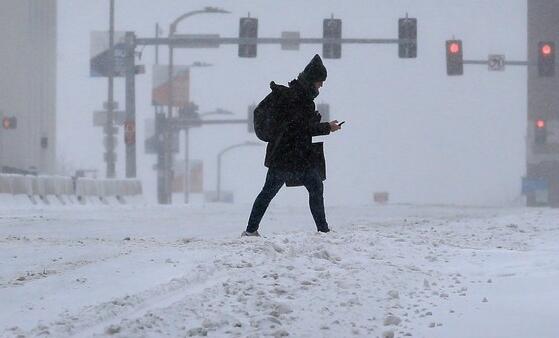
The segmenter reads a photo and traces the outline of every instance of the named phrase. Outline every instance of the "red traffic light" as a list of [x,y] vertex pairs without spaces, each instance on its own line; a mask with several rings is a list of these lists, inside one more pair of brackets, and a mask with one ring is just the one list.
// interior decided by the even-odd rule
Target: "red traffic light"
[[460,45],[458,43],[454,42],[449,45],[449,49],[450,53],[455,54],[459,53],[460,51]]
[[2,120],[2,127],[5,129],[16,129],[17,127],[17,118],[12,116],[13,117],[3,117]]
[[544,44],[541,48],[541,52],[544,56],[548,56],[552,54],[553,50],[552,46],[549,44]]
[[536,121],[536,127],[541,129],[544,128],[545,128],[545,121],[540,119]]

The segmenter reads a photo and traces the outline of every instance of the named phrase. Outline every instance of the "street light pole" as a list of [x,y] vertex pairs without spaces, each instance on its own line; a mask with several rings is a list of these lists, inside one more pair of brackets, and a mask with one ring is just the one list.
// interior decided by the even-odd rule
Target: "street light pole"
[[221,199],[221,178],[222,156],[227,152],[233,149],[246,146],[260,146],[263,144],[255,142],[248,141],[243,143],[233,145],[226,148],[219,152],[217,158],[217,175],[216,196],[216,200],[218,203]]
[[[170,121],[172,117],[174,87],[173,80],[173,40],[178,24],[183,20],[193,15],[207,13],[230,13],[230,12],[214,7],[205,7],[204,9],[190,12],[183,14],[170,24],[168,37],[169,41],[169,69],[168,73],[169,89],[168,116],[168,121]],[[171,145],[173,135],[171,129],[166,127],[164,140],[165,139],[164,149],[165,154],[164,169],[164,186],[166,198],[159,203],[172,204],[172,187],[173,173],[172,169],[173,161],[172,147]],[[189,203],[189,149],[189,128],[185,128],[185,166],[186,170],[185,175],[185,203]]]

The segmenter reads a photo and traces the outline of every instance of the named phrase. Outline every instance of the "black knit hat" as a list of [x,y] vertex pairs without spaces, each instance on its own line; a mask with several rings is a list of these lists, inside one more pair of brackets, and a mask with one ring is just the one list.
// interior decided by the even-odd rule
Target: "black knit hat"
[[317,53],[305,68],[303,74],[306,80],[311,83],[325,81],[327,77],[327,71],[319,55]]

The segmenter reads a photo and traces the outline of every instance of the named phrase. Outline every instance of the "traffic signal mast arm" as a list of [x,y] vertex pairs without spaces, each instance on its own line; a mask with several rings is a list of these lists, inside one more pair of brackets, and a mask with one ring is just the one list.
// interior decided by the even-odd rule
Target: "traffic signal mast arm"
[[234,124],[245,124],[249,123],[249,119],[219,119],[205,120],[193,118],[186,118],[188,119],[180,118],[172,118],[168,125],[171,129],[176,130],[180,130],[192,127],[198,127],[204,125],[213,125]]
[[414,42],[415,40],[408,39],[356,38],[343,38],[339,39],[317,38],[300,38],[296,39],[276,38],[237,38],[193,36],[178,36],[171,38],[136,38],[136,45],[146,46],[167,45],[171,45],[175,48],[186,47],[190,47],[196,45],[213,44],[217,45],[224,44],[229,44],[233,45],[240,44],[277,44],[288,43],[311,44],[336,43],[347,44],[394,44]]
[[[527,61],[509,61],[505,60],[504,63],[505,65],[516,66],[524,66],[537,65],[537,63],[531,63]],[[486,60],[465,60],[464,59],[463,64],[480,65],[488,65],[490,61]]]
[[553,76],[555,73],[555,43],[550,41],[544,42],[539,42],[538,47],[538,55],[537,62],[523,61],[512,61],[506,60],[504,55],[489,55],[489,58],[485,60],[469,60],[463,59],[462,40],[447,40],[446,44],[447,66],[447,71],[448,75],[463,75],[463,64],[476,65],[482,65],[489,66],[490,70],[503,70],[505,65],[510,66],[537,66],[539,75],[545,77]]

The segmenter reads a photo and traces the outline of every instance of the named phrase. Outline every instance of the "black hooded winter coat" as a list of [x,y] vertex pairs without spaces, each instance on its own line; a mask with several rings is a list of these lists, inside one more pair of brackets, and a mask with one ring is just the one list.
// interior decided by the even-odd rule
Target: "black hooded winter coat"
[[275,111],[280,112],[279,116],[277,136],[267,145],[265,163],[266,167],[290,171],[303,171],[308,169],[314,165],[312,145],[312,136],[327,135],[330,133],[330,126],[328,122],[320,123],[321,116],[315,109],[315,105],[313,100],[313,96],[303,84],[301,80],[296,79],[290,82],[288,87],[276,85],[272,82],[270,86],[273,91],[280,91],[279,99]]

